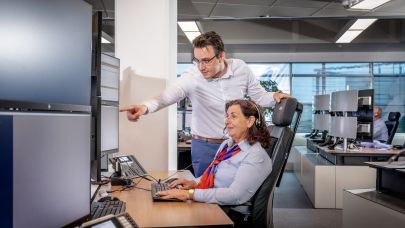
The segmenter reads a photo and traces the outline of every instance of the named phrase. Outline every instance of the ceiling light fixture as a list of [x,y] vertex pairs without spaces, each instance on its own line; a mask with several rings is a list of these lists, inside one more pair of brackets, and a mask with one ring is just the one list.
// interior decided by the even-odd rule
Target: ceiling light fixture
[[350,9],[357,10],[371,10],[376,8],[392,0],[343,0],[342,3],[345,7]]
[[109,43],[107,44],[112,43],[103,37],[101,39],[101,43]]
[[195,38],[201,34],[201,32],[196,22],[197,21],[179,21],[178,24],[179,26],[183,31],[187,37],[191,44]]
[[353,40],[359,35],[372,24],[378,19],[372,18],[374,19],[357,19],[355,23],[353,23],[350,27],[336,42],[337,43],[349,43]]

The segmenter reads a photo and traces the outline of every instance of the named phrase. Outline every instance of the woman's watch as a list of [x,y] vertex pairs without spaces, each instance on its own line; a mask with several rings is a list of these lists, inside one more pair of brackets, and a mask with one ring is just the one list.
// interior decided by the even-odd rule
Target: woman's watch
[[194,199],[194,191],[196,190],[192,189],[189,189],[188,192],[189,199],[192,200]]

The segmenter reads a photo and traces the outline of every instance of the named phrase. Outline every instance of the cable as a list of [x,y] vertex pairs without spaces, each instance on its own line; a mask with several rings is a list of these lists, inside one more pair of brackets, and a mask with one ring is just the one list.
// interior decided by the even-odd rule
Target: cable
[[154,177],[149,174],[141,175],[126,161],[124,161],[127,165],[128,168],[141,178],[143,178],[149,181],[151,181],[150,179],[145,176],[149,176],[157,182],[159,181]]
[[405,154],[405,151],[403,151],[399,153],[390,157],[388,160],[387,164],[391,164],[392,162],[397,160],[400,156]]
[[167,177],[161,180],[159,178],[159,182],[157,183],[160,183],[160,181],[165,181],[173,176],[179,172],[185,171],[186,170],[190,167],[192,166],[192,162],[191,164],[184,168],[180,170],[178,170],[174,173],[171,175],[170,175]]
[[138,187],[134,186],[134,188],[135,188],[147,191],[151,191],[151,189],[141,188],[143,187]]

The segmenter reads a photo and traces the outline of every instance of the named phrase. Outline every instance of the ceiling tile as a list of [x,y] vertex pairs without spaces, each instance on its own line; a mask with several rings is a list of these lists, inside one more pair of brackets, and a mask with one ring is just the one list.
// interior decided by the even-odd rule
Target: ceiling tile
[[315,8],[308,8],[288,7],[274,6],[265,11],[265,15],[267,15],[271,17],[305,17],[310,16],[319,9]]
[[178,4],[178,12],[179,16],[182,15],[194,16],[197,18],[204,18],[209,16],[209,14],[212,10],[215,5],[216,4],[208,3],[194,3],[188,2],[190,3],[185,2],[181,2],[185,4]]
[[[192,1],[190,2],[197,3],[217,3],[218,0],[191,0]],[[179,1],[183,1],[185,0],[181,0]],[[189,0],[187,0],[187,1],[191,1]]]
[[383,12],[394,13],[399,13],[399,16],[404,16],[405,14],[405,1],[401,0],[394,0],[383,5],[374,10],[374,12],[378,12],[379,13]]
[[341,1],[337,2],[332,2],[328,4],[325,8],[326,9],[341,9],[341,10],[345,9],[344,6],[343,6]]
[[217,5],[214,9],[211,15],[211,17],[226,17],[241,18],[258,17],[263,15],[265,9],[263,6],[251,5],[245,5],[225,4],[217,4]]
[[330,3],[326,1],[308,0],[279,0],[274,3],[274,6],[294,7],[298,7],[315,8],[320,8],[325,6]]
[[219,0],[218,3],[238,4],[247,5],[269,5],[276,1],[277,0]]
[[340,17],[357,16],[362,16],[367,13],[363,11],[351,11],[344,9],[341,10],[337,9],[323,9],[317,12],[313,15],[311,16],[320,17]]

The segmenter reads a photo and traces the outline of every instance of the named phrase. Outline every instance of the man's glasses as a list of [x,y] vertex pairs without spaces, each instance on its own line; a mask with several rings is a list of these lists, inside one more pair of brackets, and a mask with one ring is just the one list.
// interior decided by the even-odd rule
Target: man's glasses
[[218,56],[216,55],[213,56],[213,57],[209,59],[205,59],[199,60],[194,57],[193,57],[192,61],[194,65],[199,65],[200,63],[205,66],[210,64],[212,60],[216,57]]

